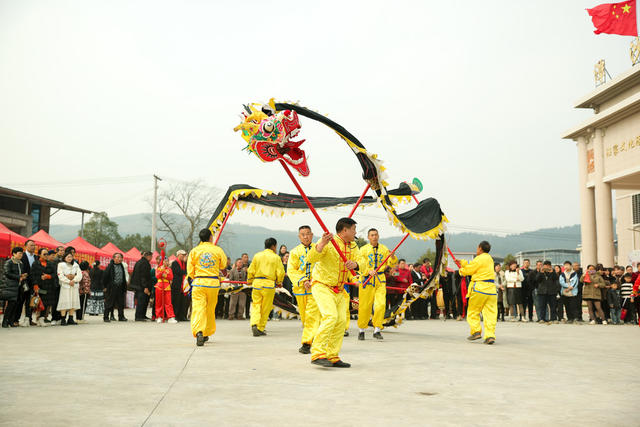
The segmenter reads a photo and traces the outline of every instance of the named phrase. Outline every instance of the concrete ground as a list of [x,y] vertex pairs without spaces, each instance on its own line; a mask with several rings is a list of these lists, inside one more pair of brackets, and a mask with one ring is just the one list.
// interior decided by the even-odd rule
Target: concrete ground
[[355,321],[343,346],[342,358],[354,365],[351,369],[330,369],[311,366],[309,356],[298,354],[300,328],[298,320],[268,322],[268,337],[251,337],[248,321],[219,321],[216,336],[202,348],[196,348],[188,324],[118,323],[104,324],[99,317],[89,317],[89,324],[65,327],[0,329],[0,425],[45,425],[49,426],[94,425],[154,426],[175,425],[257,426],[306,425],[358,426],[363,425],[639,425],[637,403],[640,387],[637,371],[640,349],[640,328],[632,326],[498,323],[497,342],[494,346],[464,340],[468,333],[466,322],[434,320],[409,322],[385,332],[383,341],[374,341],[369,330],[365,342],[356,341]]

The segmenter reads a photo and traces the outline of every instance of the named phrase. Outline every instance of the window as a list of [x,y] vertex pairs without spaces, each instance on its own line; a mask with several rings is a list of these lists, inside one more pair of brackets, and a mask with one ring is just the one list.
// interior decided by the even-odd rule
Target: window
[[33,204],[31,213],[32,219],[32,233],[36,233],[40,228],[40,218],[41,206],[39,205]]
[[632,196],[632,210],[633,224],[635,225],[639,225],[640,223],[640,194],[636,194]]

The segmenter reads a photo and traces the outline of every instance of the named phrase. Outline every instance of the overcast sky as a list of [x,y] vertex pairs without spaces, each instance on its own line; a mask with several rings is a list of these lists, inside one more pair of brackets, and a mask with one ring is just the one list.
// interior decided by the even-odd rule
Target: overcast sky
[[[201,179],[222,189],[239,182],[277,191],[296,191],[277,163],[265,164],[241,151],[245,142],[233,131],[243,102],[298,99],[301,104],[329,115],[359,138],[368,150],[379,155],[388,168],[391,185],[417,177],[424,183],[423,197],[437,197],[451,222],[451,231],[475,230],[513,232],[579,223],[576,147],[573,142],[560,139],[563,131],[586,119],[593,112],[573,110],[573,102],[594,90],[593,65],[603,57],[613,77],[630,68],[629,37],[596,34],[585,10],[599,1],[569,1],[323,2],[105,1],[0,1],[0,139],[3,151],[0,184],[115,216],[149,211],[153,174],[177,180]],[[312,173],[300,182],[309,195],[359,195],[364,186],[357,160],[335,133],[303,118],[301,133]],[[274,222],[241,214],[232,221],[283,228],[307,221],[300,218]],[[385,225],[383,211],[373,208],[360,219],[362,226],[375,225],[394,235],[398,233]],[[80,223],[79,214],[61,212],[53,217],[52,223]],[[342,215],[342,211],[326,215],[328,223]]]

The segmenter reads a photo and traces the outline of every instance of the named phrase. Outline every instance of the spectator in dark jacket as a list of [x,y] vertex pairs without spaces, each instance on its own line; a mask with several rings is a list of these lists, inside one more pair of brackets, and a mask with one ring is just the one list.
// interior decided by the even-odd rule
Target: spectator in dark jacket
[[16,311],[14,314],[14,320],[19,322],[22,312],[23,305],[25,316],[20,323],[21,326],[34,326],[37,324],[33,322],[30,304],[30,300],[33,292],[33,284],[30,275],[31,265],[38,261],[38,256],[36,253],[36,243],[32,240],[27,240],[25,244],[25,250],[21,259],[22,265],[22,271],[28,275],[24,283],[27,286],[22,286],[19,290]]
[[51,308],[55,309],[54,303],[56,303],[55,292],[57,272],[54,268],[53,259],[55,251],[42,248],[39,252],[39,259],[32,264],[30,274],[33,285],[34,293],[38,293],[44,306],[43,310],[37,313],[37,318],[36,323],[40,326],[48,326],[50,322],[46,319],[47,315],[47,311]]
[[607,292],[607,301],[610,312],[611,317],[611,321],[615,324],[619,324],[621,321],[620,317],[621,313],[621,298],[619,286],[617,282],[613,282]]
[[559,280],[558,275],[554,272],[550,261],[545,261],[540,272],[537,273],[536,278],[536,287],[538,298],[538,307],[540,311],[538,313],[538,322],[557,322],[557,309],[556,307],[557,301],[556,297],[559,290]]
[[100,267],[100,261],[95,261],[93,266],[89,272],[91,283],[90,295],[87,301],[85,313],[91,315],[98,315],[104,313],[104,295],[102,281],[104,272]]
[[125,294],[127,289],[128,273],[123,262],[123,255],[120,253],[115,253],[111,261],[105,270],[103,277],[103,290],[105,293],[105,308],[103,320],[110,323],[109,314],[113,308],[118,308],[118,321],[127,321],[124,315]]
[[146,315],[150,296],[153,291],[154,284],[151,279],[151,266],[150,261],[152,257],[152,253],[148,251],[144,251],[139,261],[136,262],[131,277],[130,288],[134,290],[137,302],[135,316],[135,321],[145,321],[150,320]]
[[178,250],[176,253],[176,258],[171,265],[172,273],[173,271],[173,277],[171,285],[171,298],[175,316],[177,321],[188,321],[187,315],[188,307],[189,309],[188,297],[184,295],[182,287],[183,285],[184,277],[186,274],[186,263],[185,261],[187,253],[183,250]]
[[21,260],[24,252],[23,248],[15,246],[12,250],[12,257],[5,261],[3,269],[4,278],[0,294],[1,299],[7,301],[7,305],[4,311],[4,315],[2,325],[3,328],[16,327],[20,325],[15,319],[15,313],[18,308],[17,304],[19,292],[19,288],[24,285],[29,273],[23,272],[23,265]]

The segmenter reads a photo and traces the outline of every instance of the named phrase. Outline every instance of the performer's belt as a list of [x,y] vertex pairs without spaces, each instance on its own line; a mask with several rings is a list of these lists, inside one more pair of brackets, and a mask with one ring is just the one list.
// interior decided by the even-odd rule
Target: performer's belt
[[298,293],[292,292],[294,296],[301,296],[312,295],[312,293],[308,292],[302,293]]
[[195,279],[219,279],[219,277],[217,276],[199,276],[195,277]]
[[494,296],[498,294],[496,293],[489,293],[477,291],[475,288],[476,283],[478,282],[482,282],[495,283],[495,281],[493,280],[481,280],[477,281],[474,281],[473,284],[472,288],[472,292],[481,294],[485,295],[489,295]]
[[197,279],[219,279],[219,277],[217,276],[198,276],[196,277],[195,277],[193,282],[191,285],[192,289],[194,287],[213,288],[219,288],[221,287],[219,283],[217,286],[213,286],[201,285],[195,284]]

